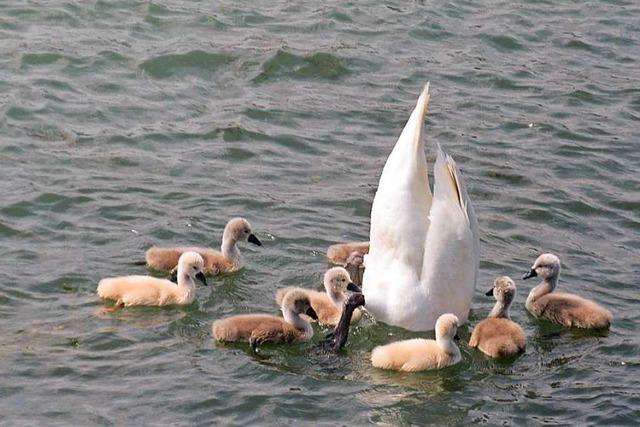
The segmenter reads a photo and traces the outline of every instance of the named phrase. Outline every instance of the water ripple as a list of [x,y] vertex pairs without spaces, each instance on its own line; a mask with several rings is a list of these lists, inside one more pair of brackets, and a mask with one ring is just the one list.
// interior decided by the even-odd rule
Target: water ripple
[[339,58],[334,55],[328,53],[320,52],[305,56],[299,56],[289,52],[278,50],[275,55],[263,63],[261,73],[252,80],[256,83],[262,83],[271,80],[277,80],[290,78],[297,79],[319,79],[336,80],[349,74],[349,70],[344,66]]
[[155,78],[162,79],[172,77],[178,77],[186,75],[196,75],[203,78],[208,78],[220,68],[233,60],[231,56],[224,54],[207,52],[199,50],[195,50],[182,54],[170,54],[157,56],[150,59],[146,60],[140,64],[140,69]]
[[[2,169],[0,216],[0,376],[0,411],[11,424],[282,424],[458,424],[634,424],[640,412],[637,289],[640,218],[640,156],[637,149],[640,94],[637,75],[640,9],[631,1],[599,1],[586,4],[551,2],[414,2],[358,3],[264,2],[96,1],[89,5],[61,2],[47,6],[10,0],[0,5],[0,33],[5,54],[0,56],[0,161]],[[480,223],[482,249],[480,277],[471,315],[472,326],[489,312],[493,302],[479,292],[498,275],[520,276],[540,251],[553,250],[564,260],[560,288],[595,299],[614,311],[616,320],[608,333],[569,331],[536,321],[522,308],[530,284],[523,282],[511,314],[531,338],[526,353],[511,362],[493,362],[465,345],[472,327],[461,327],[463,363],[448,370],[411,375],[383,372],[369,366],[371,347],[396,339],[426,335],[365,322],[353,329],[346,351],[336,359],[313,355],[308,346],[266,347],[256,354],[245,345],[221,346],[210,340],[210,321],[222,316],[253,311],[277,314],[272,294],[282,286],[321,287],[325,248],[336,241],[368,239],[370,206],[381,169],[422,85],[429,79],[433,93],[426,130],[428,160],[434,162],[433,141],[441,143],[461,165]],[[210,288],[199,287],[197,302],[190,307],[129,309],[103,316],[94,290],[101,277],[147,272],[135,264],[150,245],[189,244],[218,247],[228,217],[246,215],[265,244],[262,248],[240,245],[248,265],[243,271],[212,278]],[[316,328],[316,341],[326,330]]]

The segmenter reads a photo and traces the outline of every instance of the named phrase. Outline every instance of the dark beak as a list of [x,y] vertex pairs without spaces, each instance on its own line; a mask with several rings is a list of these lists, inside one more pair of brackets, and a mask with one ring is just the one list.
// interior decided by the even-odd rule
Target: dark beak
[[456,341],[460,341],[460,337],[456,331],[456,334],[454,336],[454,340]]
[[305,314],[314,320],[317,320],[318,318],[317,314],[313,308],[311,307],[309,307]]
[[347,285],[347,290],[354,292],[362,293],[362,291],[360,287],[355,284],[351,282]]
[[249,242],[258,246],[262,246],[262,244],[258,238],[253,234],[250,234],[248,238],[248,242]]
[[494,295],[494,288],[492,288],[487,292],[485,294],[486,296],[490,296]]
[[526,273],[522,276],[522,279],[525,280],[532,277],[536,277],[537,275],[536,270],[532,268],[531,270]]
[[208,283],[206,282],[206,278],[204,274],[202,272],[198,272],[195,277],[202,282],[204,286],[208,286]]

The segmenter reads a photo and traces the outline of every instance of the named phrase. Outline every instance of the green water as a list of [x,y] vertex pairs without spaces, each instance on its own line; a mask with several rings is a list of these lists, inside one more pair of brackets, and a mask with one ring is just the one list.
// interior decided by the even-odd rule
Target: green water
[[[277,1],[4,1],[0,2],[0,422],[7,425],[418,424],[636,424],[640,418],[640,346],[638,298],[640,263],[640,6],[634,1],[341,2]],[[433,141],[440,142],[462,167],[479,220],[481,237],[481,276],[473,306],[471,326],[486,315],[493,302],[482,294],[497,275],[521,276],[540,251],[554,251],[564,262],[560,287],[594,299],[613,311],[615,320],[608,334],[568,331],[533,320],[522,306],[532,284],[516,280],[520,290],[511,314],[530,337],[526,353],[511,363],[492,362],[462,343],[463,363],[445,370],[410,375],[373,370],[367,359],[373,346],[415,334],[365,321],[352,331],[345,353],[335,358],[309,351],[324,332],[318,328],[313,344],[265,348],[255,355],[244,346],[218,346],[210,338],[210,322],[225,315],[252,311],[277,313],[272,295],[282,286],[319,287],[326,264],[323,251],[336,241],[367,239],[370,206],[382,167],[425,81],[431,81],[432,95],[426,131],[428,159],[433,162]],[[226,219],[238,214],[249,218],[264,247],[241,247],[248,263],[244,270],[210,280],[211,287],[198,289],[198,302],[187,308],[134,308],[100,318],[95,289],[100,277],[146,272],[132,265],[150,245],[187,244],[218,245]],[[459,333],[468,340],[469,327]]]

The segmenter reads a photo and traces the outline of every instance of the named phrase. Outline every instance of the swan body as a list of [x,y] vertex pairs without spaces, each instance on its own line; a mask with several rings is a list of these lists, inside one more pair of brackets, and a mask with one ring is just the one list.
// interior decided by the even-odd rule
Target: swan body
[[115,277],[102,279],[98,284],[97,293],[101,298],[114,300],[117,306],[141,306],[189,305],[194,301],[196,293],[194,278],[199,278],[206,286],[206,279],[202,272],[204,263],[202,257],[196,252],[186,252],[180,256],[178,264],[177,284],[169,280],[139,275]]
[[438,317],[444,313],[454,313],[463,324],[467,321],[478,272],[479,246],[476,217],[469,200],[463,178],[454,161],[439,148],[434,169],[434,192],[433,197],[429,187],[423,137],[423,124],[429,100],[428,84],[420,96],[414,109],[384,167],[372,207],[369,252],[364,261],[363,291],[367,302],[367,309],[380,321],[415,331],[433,330]]

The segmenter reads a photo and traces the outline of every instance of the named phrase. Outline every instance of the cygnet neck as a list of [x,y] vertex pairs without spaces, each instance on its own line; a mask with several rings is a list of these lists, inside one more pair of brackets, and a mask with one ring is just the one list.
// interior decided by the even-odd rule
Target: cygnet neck
[[188,265],[179,264],[177,274],[177,283],[179,287],[195,288],[195,283],[193,279],[189,273],[190,266]]
[[488,316],[490,318],[501,318],[510,319],[509,309],[510,303],[506,303],[502,300],[497,300],[496,303],[491,311]]
[[286,308],[282,308],[283,316],[286,322],[290,324],[299,330],[304,330],[304,339],[309,340],[313,335],[313,329],[309,323],[300,317],[298,313],[290,309]]
[[330,284],[326,283],[324,284],[326,292],[329,298],[335,306],[341,309],[346,298],[343,292],[337,292],[331,288]]
[[236,264],[240,264],[242,260],[241,254],[237,246],[237,239],[233,235],[232,231],[225,228],[223,235],[223,239],[221,247],[221,251],[224,257],[230,260]]
[[558,280],[558,275],[555,275],[549,278],[544,278],[542,282],[531,290],[527,298],[526,305],[528,305],[533,301],[534,301],[542,296],[554,291],[556,287]]
[[453,341],[452,337],[444,336],[440,336],[436,333],[436,341],[438,345],[442,350],[448,354],[455,356],[460,354],[459,348],[457,346]]
[[177,299],[182,303],[191,304],[195,299],[196,286],[194,280],[188,272],[190,266],[186,265],[186,266],[179,264],[178,267],[177,281],[178,283],[176,291],[176,295]]

